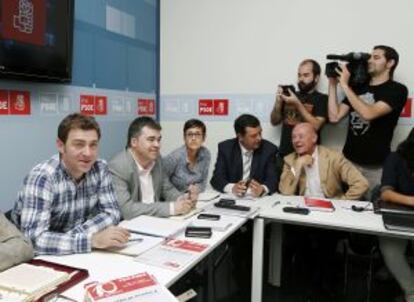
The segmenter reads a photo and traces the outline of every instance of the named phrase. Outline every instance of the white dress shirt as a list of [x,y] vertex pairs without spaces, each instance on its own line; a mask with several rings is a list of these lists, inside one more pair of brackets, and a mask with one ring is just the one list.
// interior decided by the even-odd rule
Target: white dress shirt
[[319,163],[318,148],[316,147],[312,155],[313,160],[313,164],[310,166],[305,166],[304,169],[306,177],[306,185],[305,196],[314,197],[319,197],[323,198],[325,197],[321,187],[320,177],[319,170]]
[[[132,150],[130,148],[129,150],[137,166],[141,192],[142,202],[148,204],[154,203],[155,201],[155,196],[152,177],[151,172],[155,165],[155,161],[150,164],[146,169],[141,166],[135,156]],[[174,215],[174,204],[172,201],[170,204],[170,215]]]

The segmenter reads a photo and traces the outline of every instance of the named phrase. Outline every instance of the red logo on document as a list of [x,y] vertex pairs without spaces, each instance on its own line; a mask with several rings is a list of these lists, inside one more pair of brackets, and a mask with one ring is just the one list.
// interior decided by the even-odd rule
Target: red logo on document
[[95,106],[94,107],[96,116],[97,115],[106,115],[107,113],[107,97],[105,96],[95,96],[95,103],[94,101]]
[[85,115],[94,115],[95,111],[95,96],[93,95],[81,95],[80,98],[80,113],[84,114]]
[[9,102],[10,108],[10,114],[19,115],[30,115],[31,111],[30,95],[30,91],[9,91],[10,103]]
[[215,99],[214,102],[214,115],[228,115],[228,106],[229,100],[227,99]]
[[0,90],[0,115],[5,115],[9,114],[9,94],[8,90]]
[[213,115],[213,100],[211,99],[200,99],[199,102],[199,115]]
[[46,17],[46,0],[1,0],[2,8],[2,14],[1,14],[3,30],[2,34],[2,38],[38,45],[45,45]]
[[412,98],[408,98],[402,111],[400,115],[400,117],[411,117],[412,113]]
[[154,115],[155,113],[155,100],[153,99],[138,99],[138,115]]

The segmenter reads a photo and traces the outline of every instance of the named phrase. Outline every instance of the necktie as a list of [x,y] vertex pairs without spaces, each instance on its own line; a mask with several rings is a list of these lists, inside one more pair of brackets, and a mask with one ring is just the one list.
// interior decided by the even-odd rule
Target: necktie
[[253,152],[251,151],[246,151],[245,153],[244,151],[243,166],[243,180],[247,180],[249,178],[250,174],[252,160]]

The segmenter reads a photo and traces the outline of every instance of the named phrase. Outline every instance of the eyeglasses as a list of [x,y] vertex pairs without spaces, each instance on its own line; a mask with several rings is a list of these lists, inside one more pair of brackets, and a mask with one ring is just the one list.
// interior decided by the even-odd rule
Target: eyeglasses
[[196,132],[189,132],[184,135],[188,138],[196,138],[198,139],[202,137],[203,135],[202,133]]

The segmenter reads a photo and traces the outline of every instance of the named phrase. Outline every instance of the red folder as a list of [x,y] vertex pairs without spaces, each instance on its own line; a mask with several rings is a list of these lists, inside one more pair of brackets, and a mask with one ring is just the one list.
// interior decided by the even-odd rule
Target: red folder
[[60,294],[61,293],[82,281],[86,279],[89,275],[88,270],[75,267],[68,266],[56,263],[38,259],[34,259],[28,262],[31,264],[38,266],[42,266],[52,268],[58,271],[62,271],[71,274],[71,278],[67,281],[61,284],[53,291],[48,293],[39,299],[38,298],[37,302],[41,302],[48,301],[50,297],[56,294]]
[[304,197],[305,205],[307,207],[311,210],[314,210],[331,212],[335,210],[334,206],[331,201],[322,199],[308,197]]

